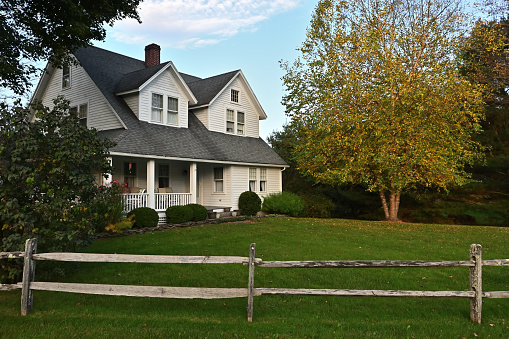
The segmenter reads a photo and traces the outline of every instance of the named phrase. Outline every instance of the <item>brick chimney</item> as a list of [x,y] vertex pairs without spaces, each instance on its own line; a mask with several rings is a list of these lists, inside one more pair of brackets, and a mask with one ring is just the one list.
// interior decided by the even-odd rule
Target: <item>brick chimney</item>
[[160,46],[154,43],[151,44],[146,46],[145,49],[145,63],[147,67],[150,67],[155,66],[160,64],[160,50],[161,50]]

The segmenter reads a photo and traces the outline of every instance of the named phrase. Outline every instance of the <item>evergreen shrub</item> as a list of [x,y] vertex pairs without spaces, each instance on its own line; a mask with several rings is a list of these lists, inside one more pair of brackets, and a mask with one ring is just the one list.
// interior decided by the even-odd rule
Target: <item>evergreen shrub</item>
[[300,215],[306,206],[304,200],[296,194],[288,192],[279,192],[281,193],[270,194],[264,198],[262,210],[268,213],[284,214],[296,217]]
[[193,220],[193,208],[188,205],[184,206],[173,206],[169,207],[166,211],[167,223],[170,224],[178,224],[188,222]]
[[147,207],[141,207],[132,210],[128,213],[128,217],[134,214],[134,223],[133,227],[137,228],[152,227],[158,226],[159,218],[158,213],[154,209]]
[[248,216],[256,215],[261,209],[261,200],[259,196],[254,192],[249,191],[245,191],[240,195],[239,200],[239,210],[240,208],[242,214],[245,215],[250,215]]
[[192,221],[199,221],[206,220],[208,217],[207,209],[203,206],[199,204],[190,204],[186,205],[188,206],[192,209],[193,213],[193,217]]

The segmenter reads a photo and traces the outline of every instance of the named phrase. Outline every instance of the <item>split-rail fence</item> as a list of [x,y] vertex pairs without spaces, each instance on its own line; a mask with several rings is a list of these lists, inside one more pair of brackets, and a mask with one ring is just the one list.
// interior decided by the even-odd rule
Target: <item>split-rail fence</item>
[[[0,285],[0,290],[8,290],[21,289],[21,315],[27,315],[33,307],[33,290],[41,290],[105,295],[193,299],[214,299],[248,297],[248,321],[253,322],[253,297],[264,295],[295,295],[340,296],[391,297],[465,298],[470,298],[470,317],[473,322],[481,323],[482,298],[509,298],[509,291],[482,292],[482,266],[509,266],[509,259],[482,260],[482,246],[474,243],[470,247],[470,261],[403,261],[399,260],[325,261],[265,261],[255,257],[255,244],[250,244],[250,257],[220,256],[175,256],[79,253],[36,253],[37,239],[28,239],[24,252],[0,252],[0,259],[11,258],[22,258],[24,262],[22,283]],[[143,263],[188,264],[242,264],[248,266],[248,288],[208,288],[186,287],[117,285],[46,282],[34,282],[35,268],[35,260],[45,260],[75,262]],[[470,291],[427,291],[405,290],[363,290],[341,289],[306,289],[254,288],[254,267],[305,268],[374,268],[415,267],[468,267],[470,271]]]

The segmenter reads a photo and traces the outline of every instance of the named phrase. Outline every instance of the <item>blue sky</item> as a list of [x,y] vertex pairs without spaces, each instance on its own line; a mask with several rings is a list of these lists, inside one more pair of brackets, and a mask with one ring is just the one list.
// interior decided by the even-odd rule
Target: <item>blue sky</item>
[[105,42],[94,42],[95,46],[144,60],[144,47],[152,42],[161,46],[161,62],[172,60],[179,71],[201,77],[207,77],[238,69],[242,70],[269,118],[260,122],[260,136],[265,139],[273,130],[280,130],[286,119],[281,101],[283,90],[281,78],[284,74],[279,65],[279,60],[294,61],[299,54],[296,50],[304,41],[308,25],[317,0],[237,0],[145,0],[140,6],[141,25],[133,20],[124,20],[107,29],[107,36]]

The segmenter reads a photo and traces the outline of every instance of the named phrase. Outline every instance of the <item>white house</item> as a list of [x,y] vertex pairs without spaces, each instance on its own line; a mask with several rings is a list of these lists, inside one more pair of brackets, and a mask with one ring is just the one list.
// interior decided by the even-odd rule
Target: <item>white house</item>
[[54,98],[61,94],[70,101],[71,107],[79,112],[82,123],[91,128],[96,128],[101,138],[108,138],[116,142],[116,146],[110,150],[111,160],[115,171],[112,179],[126,184],[125,205],[126,210],[142,206],[155,208],[162,218],[167,207],[176,204],[199,203],[214,211],[238,211],[238,199],[241,193],[248,190],[254,191],[262,197],[282,190],[282,171],[288,166],[259,136],[259,121],[267,118],[265,113],[242,72],[238,70],[204,79],[179,72],[172,62],[160,63],[160,47],[154,43],[145,47],[145,62],[96,47],[89,47],[78,50],[73,54],[81,66],[70,66],[59,69],[48,66],[37,87],[33,100],[40,100],[45,106],[52,107]]

